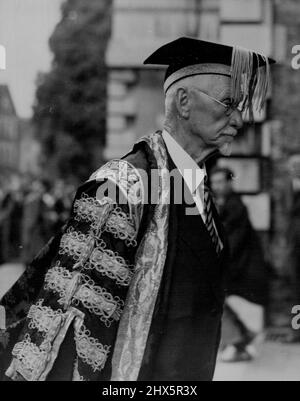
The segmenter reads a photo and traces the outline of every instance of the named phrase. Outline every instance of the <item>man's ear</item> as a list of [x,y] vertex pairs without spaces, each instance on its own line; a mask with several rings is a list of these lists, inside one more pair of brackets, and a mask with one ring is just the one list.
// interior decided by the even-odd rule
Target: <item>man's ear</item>
[[186,119],[188,119],[190,114],[190,99],[188,91],[184,88],[178,88],[176,94],[176,104],[178,112],[181,118]]

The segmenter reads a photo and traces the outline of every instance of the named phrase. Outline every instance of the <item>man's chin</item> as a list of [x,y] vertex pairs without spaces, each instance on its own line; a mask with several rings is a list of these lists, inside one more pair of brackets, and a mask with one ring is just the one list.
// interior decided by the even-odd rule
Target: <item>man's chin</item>
[[221,155],[226,156],[226,157],[231,156],[232,152],[232,144],[231,142],[228,142],[224,143],[224,144],[220,146],[219,151]]

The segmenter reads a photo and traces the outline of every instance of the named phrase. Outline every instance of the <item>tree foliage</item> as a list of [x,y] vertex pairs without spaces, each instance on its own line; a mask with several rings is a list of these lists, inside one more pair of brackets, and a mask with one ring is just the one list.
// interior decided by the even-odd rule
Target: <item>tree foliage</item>
[[44,164],[44,171],[65,178],[69,176],[75,176],[82,180],[87,178],[90,173],[102,163],[102,149],[105,143],[106,129],[107,71],[105,63],[105,56],[110,33],[112,0],[67,0],[62,7],[62,18],[54,30],[49,42],[53,57],[52,67],[49,73],[39,75],[37,82],[36,100],[34,107],[34,119],[37,135],[42,144]]

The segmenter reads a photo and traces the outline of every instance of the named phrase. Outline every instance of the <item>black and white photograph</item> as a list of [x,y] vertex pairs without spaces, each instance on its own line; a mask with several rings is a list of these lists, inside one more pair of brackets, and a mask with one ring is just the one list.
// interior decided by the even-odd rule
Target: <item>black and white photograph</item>
[[0,0],[0,381],[98,382],[98,396],[140,400],[159,396],[200,397],[203,382],[300,382],[300,0]]

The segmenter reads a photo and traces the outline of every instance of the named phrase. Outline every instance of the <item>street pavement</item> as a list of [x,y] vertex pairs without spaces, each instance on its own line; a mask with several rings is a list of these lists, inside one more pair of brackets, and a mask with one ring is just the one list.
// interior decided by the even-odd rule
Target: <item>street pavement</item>
[[300,381],[300,343],[296,345],[285,345],[278,342],[265,342],[259,346],[259,353],[257,357],[254,361],[246,363],[236,363],[232,364],[228,363],[219,363],[218,362],[214,380],[217,381]]
[[[215,375],[215,381],[300,381],[300,343],[297,345],[285,345],[278,342],[272,342],[268,341],[258,345],[258,355],[256,359],[249,363],[238,363],[230,364],[218,363]],[[20,264],[7,264],[0,267],[0,300],[5,293],[14,283],[23,272],[24,266]]]
[[0,266],[0,299],[2,298],[5,293],[17,280],[22,274],[24,270],[24,266],[21,264],[7,264]]

